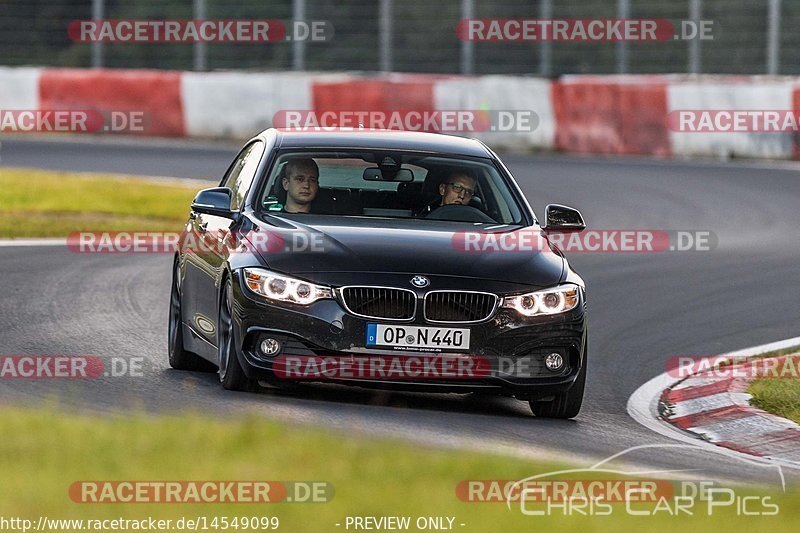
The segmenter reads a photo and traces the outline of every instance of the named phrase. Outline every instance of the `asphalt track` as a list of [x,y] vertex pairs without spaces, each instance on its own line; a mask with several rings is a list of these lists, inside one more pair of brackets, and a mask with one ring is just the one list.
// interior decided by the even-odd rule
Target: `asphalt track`
[[[711,355],[799,335],[800,319],[796,288],[800,285],[800,172],[790,166],[678,162],[543,155],[504,157],[540,217],[547,202],[563,203],[580,208],[591,228],[624,228],[714,231],[719,246],[711,252],[619,253],[572,254],[569,259],[589,283],[590,371],[583,411],[573,422],[535,419],[524,403],[508,399],[374,392],[334,387],[311,387],[292,393],[267,390],[255,395],[223,392],[215,375],[172,371],[166,361],[166,329],[171,257],[156,255],[80,255],[59,247],[0,247],[0,355],[78,354],[144,358],[144,376],[87,380],[3,380],[0,384],[0,403],[54,404],[84,412],[124,412],[133,408],[174,414],[192,410],[226,416],[243,410],[364,435],[391,435],[448,446],[496,446],[532,455],[601,459],[637,445],[675,443],[640,426],[626,414],[626,400],[641,384],[664,371],[667,358],[677,355]],[[1,165],[203,178],[221,174],[237,151],[235,145],[145,142],[81,142],[3,139]],[[699,450],[669,448],[634,451],[626,459],[660,469],[692,469],[691,477],[776,482],[775,471]],[[790,484],[797,486],[800,476],[786,471]]]

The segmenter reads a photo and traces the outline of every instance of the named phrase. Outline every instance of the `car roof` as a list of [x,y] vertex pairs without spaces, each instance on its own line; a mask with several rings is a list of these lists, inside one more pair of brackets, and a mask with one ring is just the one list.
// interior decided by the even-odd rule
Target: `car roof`
[[262,136],[273,132],[277,133],[276,147],[281,149],[302,148],[359,148],[415,151],[478,157],[492,157],[491,153],[485,145],[477,140],[435,133],[388,130],[342,129],[331,131],[291,131],[270,129],[263,131]]

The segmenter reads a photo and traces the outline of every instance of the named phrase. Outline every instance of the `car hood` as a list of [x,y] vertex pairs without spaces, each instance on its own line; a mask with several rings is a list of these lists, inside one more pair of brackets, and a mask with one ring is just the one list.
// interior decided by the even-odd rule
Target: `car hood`
[[[492,233],[495,237],[511,233],[512,240],[523,232],[541,234],[538,227],[503,226],[482,224],[469,225],[443,221],[383,219],[305,215],[278,216],[273,215],[254,218],[260,229],[249,237],[252,242],[260,232],[262,241],[272,242],[272,246],[256,246],[265,268],[289,274],[297,274],[311,281],[336,284],[335,279],[344,279],[334,274],[353,273],[375,274],[385,273],[482,279],[540,288],[554,285],[561,281],[566,267],[565,260],[545,245],[541,251],[525,250],[502,250],[485,244],[467,247],[464,243],[464,234]],[[361,277],[359,282],[374,283],[374,279]]]

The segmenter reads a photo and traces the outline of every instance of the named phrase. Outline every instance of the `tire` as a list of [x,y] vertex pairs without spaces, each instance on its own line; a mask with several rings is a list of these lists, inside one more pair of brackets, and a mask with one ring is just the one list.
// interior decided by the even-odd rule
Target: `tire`
[[212,372],[217,369],[214,365],[194,353],[185,350],[183,340],[181,305],[181,294],[178,286],[179,272],[179,266],[176,260],[174,271],[171,291],[168,330],[168,357],[170,366],[174,369],[182,370]]
[[252,392],[258,390],[258,382],[247,378],[242,368],[236,353],[232,315],[233,292],[231,279],[227,278],[220,301],[220,307],[218,317],[218,335],[219,379],[224,389],[233,391]]
[[536,417],[562,419],[568,419],[576,417],[579,413],[582,405],[584,394],[587,371],[587,344],[584,344],[584,356],[583,365],[573,386],[565,392],[558,394],[553,400],[547,401],[530,401],[529,403],[531,410]]

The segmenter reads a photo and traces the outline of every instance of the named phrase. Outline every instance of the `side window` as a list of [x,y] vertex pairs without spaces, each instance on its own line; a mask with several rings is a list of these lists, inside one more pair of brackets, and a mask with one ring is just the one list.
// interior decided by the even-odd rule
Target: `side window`
[[264,143],[260,141],[255,141],[249,145],[241,152],[228,172],[222,185],[229,188],[233,191],[233,196],[231,206],[231,210],[239,210],[243,204],[255,176],[260,161],[264,151]]

